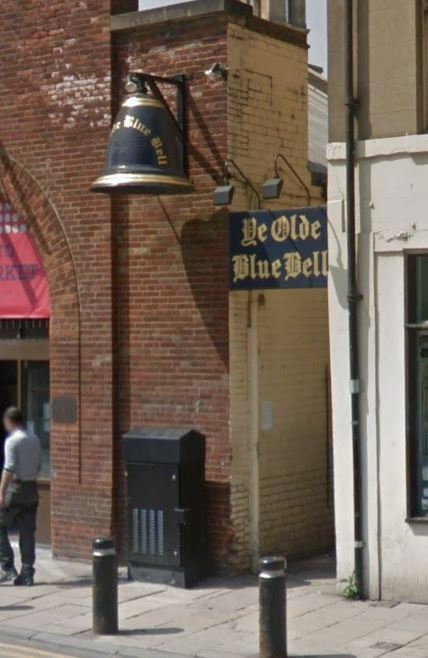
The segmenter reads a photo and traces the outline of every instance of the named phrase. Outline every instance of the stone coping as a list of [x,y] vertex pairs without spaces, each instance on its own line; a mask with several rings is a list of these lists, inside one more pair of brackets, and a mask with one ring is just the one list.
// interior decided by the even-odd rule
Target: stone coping
[[237,0],[194,0],[190,2],[185,2],[149,10],[118,14],[111,16],[111,31],[115,33],[121,33],[132,30],[140,30],[167,23],[196,20],[210,17],[211,20],[216,14],[219,18],[225,18],[230,21],[237,22],[254,31],[303,47],[307,48],[307,29],[278,23],[259,18],[253,15],[252,7]]

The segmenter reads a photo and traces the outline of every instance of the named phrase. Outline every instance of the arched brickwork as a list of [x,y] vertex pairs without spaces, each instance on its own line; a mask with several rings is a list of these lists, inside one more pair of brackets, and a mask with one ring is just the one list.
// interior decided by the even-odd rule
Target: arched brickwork
[[[52,312],[50,328],[51,382],[51,400],[65,397],[76,402],[76,413],[73,422],[57,422],[53,417],[51,429],[52,494],[53,547],[55,551],[56,527],[56,516],[61,516],[61,505],[56,505],[57,494],[60,489],[63,478],[61,470],[66,468],[67,487],[72,479],[77,487],[81,484],[81,454],[80,397],[81,381],[80,329],[80,302],[76,271],[71,247],[65,229],[55,208],[35,178],[25,167],[3,152],[0,157],[0,195],[25,221],[38,247],[48,278]],[[64,445],[67,445],[67,460],[64,464]]]

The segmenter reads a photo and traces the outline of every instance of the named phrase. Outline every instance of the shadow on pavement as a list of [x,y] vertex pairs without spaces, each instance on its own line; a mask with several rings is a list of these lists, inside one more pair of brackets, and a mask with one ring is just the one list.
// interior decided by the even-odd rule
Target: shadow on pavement
[[137,629],[119,630],[119,635],[125,635],[129,636],[140,635],[170,635],[180,633],[185,629],[175,627],[167,628],[158,627],[158,628]]
[[289,575],[299,575],[307,577],[311,580],[315,580],[336,577],[336,563],[334,554],[326,554],[303,561],[290,561],[288,568]]
[[43,586],[62,587],[66,588],[81,587],[88,587],[92,585],[92,579],[85,577],[80,579],[75,579],[56,581],[49,581],[37,580],[34,586],[40,586],[45,585]]
[[[322,653],[312,654],[292,654],[288,653],[288,658],[358,658],[353,654],[326,654]],[[248,658],[259,658],[259,654],[253,654]]]
[[24,605],[8,605],[4,606],[0,606],[0,612],[9,611],[11,611],[32,610],[34,606]]
[[[287,583],[287,587],[291,589],[310,585],[312,582],[320,580],[327,581],[334,581],[336,577],[336,565],[334,553],[330,553],[300,561],[289,561],[287,569],[288,578]],[[239,576],[212,576],[207,578],[193,589],[201,591],[216,588],[230,590],[250,588],[257,586],[257,577],[253,574],[246,574]],[[344,658],[339,655],[338,658]]]

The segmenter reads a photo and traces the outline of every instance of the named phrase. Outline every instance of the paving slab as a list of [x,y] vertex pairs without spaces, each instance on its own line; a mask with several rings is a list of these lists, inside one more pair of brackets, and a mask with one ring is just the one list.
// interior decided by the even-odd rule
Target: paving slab
[[[120,634],[100,638],[92,634],[91,565],[53,560],[47,550],[38,550],[37,584],[32,588],[16,588],[9,584],[0,587],[0,630],[3,636],[8,635],[45,646],[58,646],[79,652],[91,652],[102,657],[146,658],[258,658],[258,596],[257,579],[253,576],[208,579],[192,590],[184,590],[151,583],[128,582],[125,570],[121,570],[119,585],[119,608]],[[293,658],[428,658],[428,606],[410,604],[347,601],[337,596],[333,560],[330,556],[291,566],[288,578],[288,633],[289,655]]]

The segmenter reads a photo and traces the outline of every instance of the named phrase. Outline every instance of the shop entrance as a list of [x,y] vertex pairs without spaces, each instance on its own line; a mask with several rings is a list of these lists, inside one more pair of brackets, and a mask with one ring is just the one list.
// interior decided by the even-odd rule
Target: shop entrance
[[[42,467],[39,479],[40,501],[38,519],[37,542],[45,544],[50,544],[50,415],[49,392],[49,353],[48,320],[0,320],[0,415],[8,406],[15,405],[23,410],[28,429],[38,435],[42,444]],[[1,427],[0,438],[0,459],[3,466],[3,446],[6,435]]]

